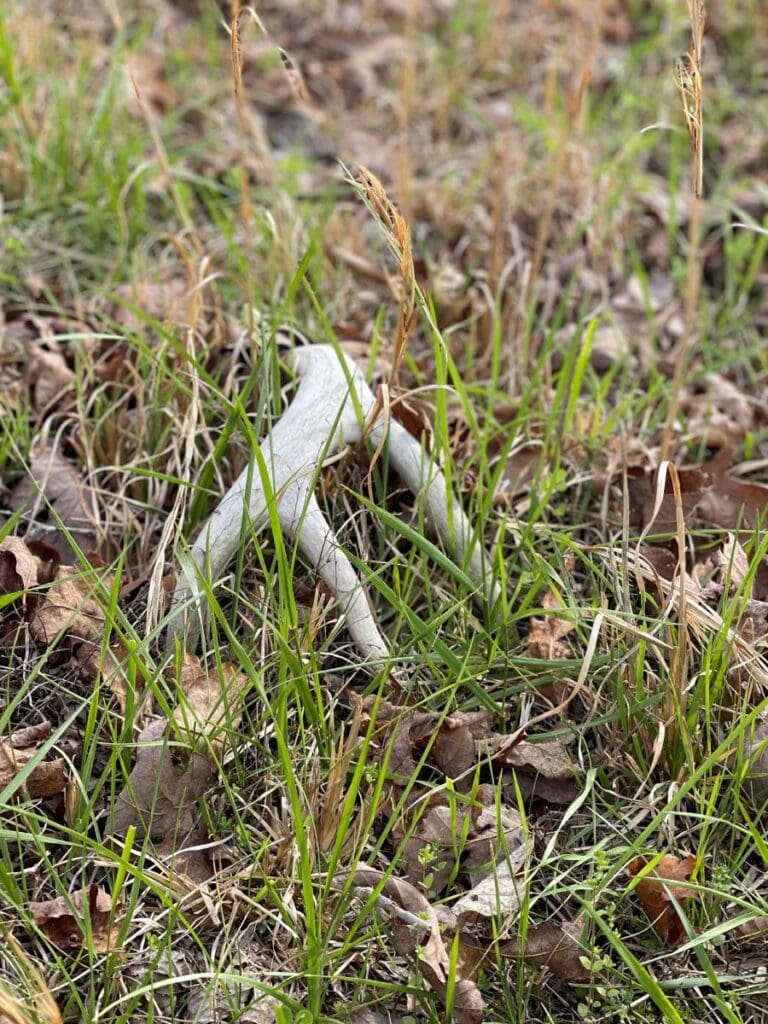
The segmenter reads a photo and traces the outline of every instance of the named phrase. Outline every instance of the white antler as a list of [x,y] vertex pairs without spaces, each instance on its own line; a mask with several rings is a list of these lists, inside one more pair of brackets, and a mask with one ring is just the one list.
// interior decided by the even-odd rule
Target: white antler
[[[241,544],[245,516],[256,531],[268,521],[268,502],[274,499],[282,531],[295,542],[338,601],[352,639],[365,658],[386,658],[390,651],[377,625],[358,575],[338,543],[313,494],[318,464],[347,444],[359,442],[364,429],[377,447],[386,440],[389,460],[413,493],[424,492],[426,508],[443,542],[454,551],[458,562],[464,563],[474,539],[472,529],[457,499],[448,496],[444,475],[426,456],[419,442],[394,420],[385,421],[380,412],[373,424],[367,422],[376,408],[375,397],[355,364],[331,345],[312,345],[295,349],[288,357],[300,380],[293,402],[259,446],[268,478],[266,492],[258,465],[243,472],[201,530],[191,549],[191,560],[185,560],[174,595],[168,629],[168,641],[185,631],[190,648],[196,643],[206,606],[199,587],[200,575],[215,583]],[[471,577],[482,586],[481,597],[494,601],[496,595],[479,542],[472,547],[467,568]],[[193,595],[201,607],[202,615],[189,616]]]

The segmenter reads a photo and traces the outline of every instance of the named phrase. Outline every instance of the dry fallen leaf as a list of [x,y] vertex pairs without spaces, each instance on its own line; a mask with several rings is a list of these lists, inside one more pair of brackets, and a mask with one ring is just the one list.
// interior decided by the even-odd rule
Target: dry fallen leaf
[[526,740],[510,743],[510,737],[496,734],[481,747],[495,762],[554,780],[573,780],[573,763],[567,753],[567,746],[559,740],[553,740],[534,743]]
[[108,647],[103,646],[95,647],[89,644],[82,644],[77,651],[77,658],[82,678],[87,681],[93,681],[100,677],[102,681],[113,693],[117,700],[121,713],[125,713],[129,697],[135,697],[143,685],[143,678],[139,673],[129,674],[126,667],[129,656],[124,644],[118,639],[111,642]]
[[[63,561],[72,561],[73,547],[67,538],[58,528],[59,521],[71,536],[73,544],[86,553],[95,549],[93,495],[71,463],[55,448],[38,439],[33,445],[30,457],[30,478],[24,478],[15,486],[9,497],[9,505],[14,511],[23,510],[33,524],[29,534],[35,539],[39,533],[54,547]],[[50,503],[55,514],[48,524],[49,512],[46,502]]]
[[[525,841],[522,829],[516,823],[509,810],[504,824],[505,840],[499,840],[495,834],[491,847],[495,846],[498,852],[497,863],[483,863],[475,868],[474,872],[481,879],[453,905],[453,911],[460,922],[475,915],[486,917],[506,917],[515,913],[525,892],[525,882],[521,876],[530,852],[530,844]],[[487,808],[487,813],[492,816],[494,833],[499,829],[495,821],[495,808]],[[479,855],[484,858],[489,844],[485,842]]]
[[33,615],[30,624],[31,633],[37,642],[45,646],[50,645],[60,633],[74,646],[85,644],[92,649],[100,645],[104,633],[105,617],[102,609],[92,596],[92,588],[86,578],[73,566],[61,565],[54,580],[47,590],[44,599]]
[[17,537],[10,536],[3,539],[0,543],[0,592],[6,594],[19,592],[23,594],[38,585],[38,573],[39,559],[33,555],[25,541]]
[[127,85],[128,100],[136,114],[141,114],[141,107],[138,97],[157,115],[161,115],[167,110],[177,105],[179,96],[166,79],[164,54],[158,47],[144,52],[132,52],[127,69],[130,80]]
[[[477,740],[489,734],[492,716],[486,711],[468,713],[458,712],[443,716],[435,712],[421,712],[407,711],[382,701],[378,707],[377,724],[383,729],[379,743],[383,755],[390,735],[394,731],[388,763],[388,772],[396,779],[407,780],[417,774],[420,755],[429,744],[429,761],[454,780],[463,780],[467,786],[472,782],[465,777],[477,762]],[[364,712],[374,706],[368,699],[362,704]]]
[[758,940],[764,943],[768,937],[768,915],[758,915],[739,925],[730,932],[730,936],[740,941],[747,942]]
[[[91,682],[100,674],[105,682],[115,693],[123,711],[126,703],[128,685],[140,685],[140,678],[130,684],[123,669],[127,654],[121,642],[115,639],[107,648],[103,648],[105,617],[101,607],[93,598],[91,585],[75,567],[67,565],[56,568],[56,562],[41,559],[35,552],[46,547],[40,542],[33,542],[29,545],[17,538],[8,538],[0,544],[0,593],[13,593],[17,591],[25,595],[26,615],[30,621],[30,633],[39,644],[47,647],[60,635],[74,654],[83,678]],[[25,591],[45,583],[51,583],[46,589],[39,588],[28,603]],[[55,552],[45,552],[47,559]]]
[[[689,527],[701,522],[728,530],[753,528],[768,508],[768,487],[748,480],[743,480],[728,473],[731,456],[731,450],[722,449],[709,464],[679,467],[677,471],[680,486],[682,510],[685,524]],[[633,525],[644,528],[651,524],[651,533],[656,534],[674,533],[676,529],[675,499],[671,475],[666,473],[663,496],[655,516],[657,482],[656,473],[632,468],[629,474],[629,496]]]
[[468,788],[471,781],[467,776],[478,763],[477,741],[488,736],[491,730],[492,717],[486,710],[476,712],[455,712],[445,717],[437,732],[431,752],[431,759],[446,776],[457,781],[459,789]]
[[231,663],[223,663],[216,674],[207,673],[196,656],[187,654],[183,658],[177,683],[180,693],[179,704],[174,710],[170,724],[158,719],[144,729],[139,737],[135,764],[127,785],[117,797],[111,830],[122,835],[130,825],[136,825],[140,837],[146,834],[153,838],[186,836],[194,823],[194,804],[206,790],[215,766],[215,757],[223,748],[222,736],[231,734],[239,720],[247,678]]
[[169,834],[184,836],[193,824],[195,802],[205,793],[214,767],[208,756],[194,752],[190,754],[187,748],[175,744],[166,737],[167,723],[162,720],[155,720],[138,735],[136,761],[127,784],[117,797],[110,829],[113,834],[124,835],[131,825],[135,825],[138,837],[162,838]]
[[393,914],[393,933],[399,950],[410,959],[418,963],[428,981],[438,990],[444,989],[448,977],[450,966],[449,958],[442,940],[439,923],[434,911],[426,898],[408,883],[401,879],[393,877],[386,878],[382,872],[368,867],[360,867],[353,873],[352,880],[355,887],[372,890],[379,889],[382,896],[391,901],[394,907],[404,911],[403,915]]
[[496,793],[493,786],[482,784],[478,790],[477,798],[484,806],[473,808],[471,824],[465,847],[464,867],[474,884],[493,874],[495,865],[508,857],[519,869],[525,861],[530,851],[525,834],[520,813],[502,802],[496,803]]
[[[12,734],[8,740],[0,740],[0,791],[16,779],[19,774],[36,756],[40,743],[50,736],[52,729],[50,723],[44,722]],[[33,798],[48,797],[63,792],[68,781],[65,759],[58,758],[48,761],[41,761],[32,768],[25,780],[23,789]]]
[[[143,335],[148,329],[146,320],[151,319],[163,323],[183,323],[189,298],[189,287],[186,280],[172,278],[165,282],[137,281],[119,286],[115,291],[116,301],[112,310],[114,318],[129,334]],[[140,313],[135,313],[131,307],[138,309]]]
[[[458,840],[463,828],[464,815],[457,815],[446,803],[428,808],[424,813],[413,834],[406,842],[403,853],[405,879],[412,884],[427,889],[430,895],[441,895],[456,867],[458,855]],[[395,829],[395,838],[399,841],[401,829]]]
[[549,922],[529,927],[526,937],[525,948],[523,956],[526,963],[541,967],[545,966],[560,979],[572,984],[587,983],[593,975],[584,962],[586,952],[580,944],[579,939],[582,929],[582,921],[578,919],[562,926]]
[[[218,985],[214,992],[210,992],[209,986],[199,992],[192,993],[188,1000],[187,1017],[197,1024],[219,1024],[219,1022],[232,1019],[233,994],[226,990],[234,986]],[[275,996],[263,995],[256,999],[245,1009],[237,1012],[237,1024],[273,1024],[277,1019],[277,1009],[281,1004]]]
[[686,426],[688,435],[699,444],[713,448],[740,445],[748,432],[754,429],[755,413],[749,399],[730,381],[718,373],[708,373],[696,384],[685,390],[681,398],[681,409],[688,417]]
[[[623,328],[620,321],[612,318],[613,322],[598,322],[593,333],[589,358],[597,373],[605,373],[617,364],[625,362],[631,355],[635,338]],[[563,354],[582,329],[573,324],[568,324],[557,331],[555,338],[557,343],[556,362],[562,366]],[[594,318],[590,318],[586,325],[594,324]]]
[[249,680],[235,665],[225,662],[215,674],[206,671],[197,656],[186,653],[183,657],[179,678],[180,696],[179,703],[173,713],[178,735],[191,745],[198,745],[202,735],[217,748],[221,745],[216,739],[217,733],[230,733],[236,728],[240,718],[243,692]]
[[[562,660],[571,657],[571,650],[562,638],[569,634],[575,627],[574,623],[565,619],[558,618],[553,615],[543,619],[533,618],[530,625],[530,630],[523,643],[524,651],[528,656],[548,660]],[[542,607],[547,610],[562,611],[564,607],[563,598],[551,591],[547,591],[542,602]]]
[[505,860],[495,866],[490,874],[456,901],[453,910],[460,922],[471,919],[473,914],[478,914],[483,918],[506,918],[516,912],[525,894],[525,882],[517,876],[525,861],[524,851],[517,854],[512,863]]
[[[651,352],[648,314],[649,308],[655,314],[654,321],[658,330],[670,320],[675,311],[673,301],[676,291],[673,280],[665,274],[655,272],[642,282],[637,276],[631,277],[622,291],[614,295],[606,309],[601,299],[600,309],[586,319],[585,326],[600,317],[594,332],[590,352],[590,361],[597,372],[603,373],[634,356],[636,363],[647,364]],[[572,324],[560,328],[555,336],[559,351],[555,354],[562,360],[562,353],[573,340],[579,328]],[[588,273],[580,275],[584,284],[588,279]]]
[[[446,803],[436,803],[426,809],[409,839],[405,842],[403,854],[406,881],[428,890],[431,895],[440,895],[453,875],[461,869],[468,874],[474,885],[495,872],[495,865],[509,854],[512,859],[526,859],[525,840],[520,814],[515,809],[496,803],[496,792],[493,786],[485,783],[478,788],[475,804],[469,809],[460,805],[451,807]],[[406,829],[398,821],[393,829],[393,837],[399,843]]]
[[[542,602],[542,610],[552,613],[543,618],[534,618],[530,619],[529,632],[522,643],[522,653],[530,657],[550,661],[566,660],[572,657],[571,647],[562,639],[575,629],[575,624],[567,618],[560,617],[569,608],[560,590],[552,587],[545,592]],[[536,689],[537,695],[547,700],[554,706],[561,705],[573,688],[573,681],[566,678],[557,677],[538,685]],[[565,561],[565,568],[568,575],[572,575],[574,566],[572,556],[568,555]]]
[[[418,770],[417,760],[414,756],[414,748],[432,738],[439,716],[430,712],[406,712],[398,722],[397,716],[401,710],[390,705],[386,708],[381,705],[377,717],[377,725],[383,726],[384,734],[381,745],[383,755],[386,748],[386,739],[391,733],[393,725],[396,731],[392,740],[388,766],[389,773],[395,782],[403,784],[416,775]],[[390,710],[394,713],[392,719],[385,717]]]
[[10,600],[0,612],[1,618],[15,624],[21,619],[29,620],[42,598],[37,588],[52,581],[58,568],[58,555],[48,546],[41,542],[28,543],[16,537],[8,536],[0,544],[0,595],[10,596]]
[[[559,740],[554,740],[535,743],[524,740],[510,744],[510,737],[495,734],[490,740],[480,745],[483,752],[494,762],[513,769],[516,782],[524,799],[540,799],[559,804],[570,804],[578,794],[579,788],[571,759],[568,754],[566,744]],[[515,804],[514,787],[510,784],[509,798],[503,791],[508,803]]]
[[210,836],[202,818],[180,843],[178,835],[170,834],[157,845],[154,852],[158,860],[162,860],[164,868],[177,879],[181,876],[185,876],[195,884],[204,883],[213,877],[216,870],[209,854],[209,844]]
[[434,412],[434,406],[415,395],[406,393],[391,402],[391,412],[394,418],[414,437],[419,440],[425,439],[425,447],[427,451],[431,451],[433,434]]
[[768,487],[758,483],[725,474],[708,474],[709,486],[704,489],[696,512],[706,523],[726,529],[753,529],[759,520],[762,520],[768,508]]
[[[505,458],[503,467],[494,496],[494,503],[497,507],[507,505],[519,494],[527,495],[536,472],[541,466],[544,457],[542,447],[533,444],[523,443],[514,447]],[[491,460],[493,455],[494,441],[492,437],[488,446],[488,453]],[[506,436],[503,432],[500,436],[506,443]]]
[[[401,879],[390,877],[385,880],[384,873],[368,867],[361,867],[351,874],[354,887],[370,890],[379,889],[381,895],[377,903],[389,912],[393,937],[399,951],[410,960],[437,994],[444,1000],[448,989],[450,969],[450,958],[442,938],[439,919],[434,909],[423,895],[413,886]],[[472,980],[457,977],[452,987],[454,995],[454,1020],[459,1024],[481,1024],[484,1018],[485,1005],[479,990]],[[341,885],[345,882],[347,876],[340,876],[336,879]]]
[[[491,730],[492,716],[489,712],[454,713],[442,719],[438,713],[406,711],[382,700],[378,705],[376,723],[379,728],[377,743],[382,761],[389,747],[388,772],[398,786],[418,774],[418,755],[429,745],[428,763],[456,781],[457,791],[470,789],[472,769],[484,758],[514,769],[518,784],[525,799],[535,798],[563,804],[571,803],[579,791],[565,743],[556,740],[538,743],[526,741],[511,743],[509,737]],[[374,706],[373,698],[366,698],[361,704],[362,714],[369,714]],[[515,802],[514,793],[507,803],[512,807]]]
[[51,350],[29,343],[26,347],[28,356],[27,375],[31,388],[34,407],[39,412],[58,404],[62,398],[74,389],[75,374],[67,363],[61,351],[57,349]]
[[[548,921],[538,925],[530,925],[527,930],[522,955],[525,962],[533,966],[541,968],[545,967],[562,980],[572,984],[583,984],[591,980],[593,974],[583,962],[588,955],[588,951],[582,947],[579,940],[583,930],[583,920],[579,918],[561,925],[553,921]],[[519,944],[515,939],[501,945],[500,949],[503,955],[516,958],[520,955]]]
[[[698,894],[690,888],[676,883],[687,882],[696,865],[696,857],[689,855],[682,859],[667,853],[655,865],[637,884],[635,888],[644,910],[658,936],[664,944],[673,947],[679,944],[686,936],[685,926],[672,900],[679,902],[698,898]],[[632,877],[637,876],[650,862],[643,857],[635,857],[626,868]]]
[[734,533],[729,533],[727,541],[723,545],[715,554],[715,561],[719,568],[718,583],[723,587],[728,584],[734,589],[743,583],[749,572],[749,558]]
[[[35,924],[52,943],[66,951],[73,951],[88,947],[89,943],[84,929],[88,928],[94,951],[106,952],[115,948],[119,927],[119,906],[115,907],[111,896],[99,886],[91,884],[88,888],[65,897],[61,896],[51,900],[30,903],[30,908]],[[83,899],[87,899],[87,921],[84,912]]]
[[401,1015],[390,1012],[384,1012],[377,1010],[372,1007],[365,1006],[353,1010],[347,1020],[349,1024],[405,1024],[405,1020]]

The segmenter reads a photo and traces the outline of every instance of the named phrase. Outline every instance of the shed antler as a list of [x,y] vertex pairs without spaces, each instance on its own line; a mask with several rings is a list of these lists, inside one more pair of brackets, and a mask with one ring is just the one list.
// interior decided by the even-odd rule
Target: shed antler
[[[189,647],[195,646],[206,607],[199,578],[217,581],[240,545],[246,515],[255,531],[267,524],[269,504],[274,498],[281,528],[297,545],[337,599],[351,636],[364,658],[387,658],[390,650],[377,625],[358,575],[339,545],[313,494],[318,464],[347,445],[360,441],[364,431],[377,447],[386,441],[390,461],[414,495],[424,491],[426,508],[440,536],[462,565],[468,558],[467,573],[481,585],[481,598],[492,600],[497,596],[479,544],[473,544],[473,530],[458,501],[447,493],[445,477],[401,424],[378,413],[373,424],[366,422],[377,409],[375,397],[355,364],[329,344],[297,348],[287,357],[301,380],[292,403],[261,444],[260,452],[268,478],[266,491],[259,468],[244,470],[203,527],[183,562],[169,617],[168,642],[185,632]],[[198,602],[202,614],[190,615],[191,607]]]

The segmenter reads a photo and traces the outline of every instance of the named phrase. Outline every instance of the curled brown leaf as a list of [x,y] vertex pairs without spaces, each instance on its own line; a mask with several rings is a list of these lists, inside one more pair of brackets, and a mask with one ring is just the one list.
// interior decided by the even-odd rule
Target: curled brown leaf
[[104,611],[94,598],[92,585],[85,576],[72,566],[65,565],[60,567],[42,602],[31,619],[30,627],[32,635],[41,645],[49,646],[60,633],[73,645],[86,644],[92,647],[98,646],[103,638],[105,623]]
[[[115,948],[119,927],[119,906],[115,907],[111,896],[99,886],[92,884],[86,888],[67,897],[60,896],[51,900],[30,903],[30,908],[35,924],[53,944],[66,951],[75,951],[88,946],[87,928],[95,952],[106,952]],[[87,917],[84,911],[87,903]]]
[[526,932],[524,944],[514,940],[503,943],[500,948],[503,955],[517,958],[520,954],[526,963],[539,968],[546,968],[563,981],[572,984],[583,984],[591,980],[593,974],[587,963],[588,951],[582,945],[580,940],[583,929],[583,919],[579,917],[573,921],[560,924],[555,921],[548,921],[541,924],[529,926]]
[[[0,740],[0,790],[2,790],[17,778],[19,774],[33,761],[38,753],[40,743],[49,737],[52,731],[50,723],[44,722],[12,734],[8,740]],[[68,779],[65,759],[56,758],[52,760],[41,760],[30,769],[24,781],[24,788],[31,798],[49,797],[62,792],[67,785]]]
[[68,364],[60,348],[49,349],[29,343],[27,347],[28,364],[27,373],[31,388],[34,407],[39,412],[53,407],[74,392],[75,374]]
[[[672,854],[666,854],[638,881],[635,889],[645,912],[658,936],[665,945],[674,947],[684,940],[686,934],[685,927],[675,904],[697,898],[697,893],[689,887],[680,884],[688,881],[696,865],[696,857],[689,855],[682,859]],[[626,868],[633,878],[642,873],[650,862],[643,857],[635,857]]]
[[9,535],[0,542],[0,592],[7,594],[18,592],[22,595],[36,586],[38,582],[38,573],[39,559],[34,556],[23,539]]

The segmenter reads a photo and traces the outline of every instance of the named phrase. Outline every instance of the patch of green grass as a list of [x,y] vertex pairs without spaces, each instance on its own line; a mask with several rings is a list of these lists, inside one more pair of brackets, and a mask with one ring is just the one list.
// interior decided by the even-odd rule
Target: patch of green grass
[[[632,569],[639,531],[624,504],[627,467],[652,468],[669,405],[675,329],[690,258],[686,218],[690,155],[671,70],[688,32],[682,7],[627,3],[629,37],[596,54],[581,111],[573,108],[590,32],[581,18],[531,2],[519,18],[503,4],[458,5],[438,26],[369,20],[374,41],[393,33],[415,46],[415,83],[397,63],[356,68],[325,48],[322,4],[301,13],[318,24],[311,47],[277,5],[259,14],[304,71],[313,101],[294,150],[281,152],[259,137],[282,65],[252,24],[242,24],[249,120],[240,121],[231,100],[229,42],[210,3],[199,19],[148,12],[120,27],[100,13],[82,24],[31,18],[19,3],[0,14],[3,363],[1,470],[8,489],[26,468],[35,436],[57,436],[90,486],[100,522],[106,568],[78,559],[78,575],[103,612],[102,655],[118,640],[127,693],[122,707],[105,678],[83,679],[62,636],[41,647],[24,621],[3,633],[0,734],[49,718],[54,728],[34,758],[0,793],[0,932],[14,936],[0,958],[0,986],[21,1002],[28,1020],[56,1020],[43,983],[66,1021],[210,1020],[194,999],[208,991],[235,1021],[259,992],[277,997],[279,1021],[350,1021],[358,1005],[439,1021],[446,1010],[415,965],[398,952],[382,905],[337,883],[360,863],[402,878],[417,815],[399,837],[396,818],[414,796],[426,807],[450,786],[434,778],[428,740],[394,810],[386,810],[393,742],[380,762],[377,716],[360,719],[359,696],[440,715],[489,709],[513,732],[557,704],[589,664],[583,688],[570,706],[532,729],[535,742],[568,738],[581,793],[568,808],[516,794],[534,844],[520,913],[487,925],[488,956],[476,976],[492,1021],[765,1021],[763,984],[742,961],[736,926],[766,914],[765,810],[750,781],[751,727],[767,707],[749,675],[766,678],[761,650],[748,639],[749,602],[768,547],[760,528],[745,542],[752,571],[715,603],[681,602]],[[264,532],[248,530],[230,576],[205,592],[212,614],[203,657],[211,671],[232,660],[248,679],[246,702],[198,808],[215,871],[202,885],[184,875],[141,833],[111,839],[106,824],[130,773],[140,727],[179,703],[179,673],[162,674],[182,652],[164,650],[164,610],[147,618],[148,582],[159,561],[161,582],[228,487],[255,453],[294,387],[275,345],[276,328],[287,321],[320,342],[368,341],[370,379],[391,356],[397,313],[397,268],[387,241],[351,184],[313,149],[310,127],[335,140],[353,127],[390,146],[388,192],[411,213],[419,307],[401,369],[401,383],[429,404],[425,446],[467,511],[502,595],[494,609],[475,602],[475,585],[432,534],[422,499],[407,495],[383,454],[369,475],[370,447],[317,474],[317,495],[365,586],[392,653],[386,664],[363,665],[275,515]],[[755,408],[765,388],[762,294],[766,244],[763,213],[744,199],[758,184],[727,142],[735,121],[753,134],[766,129],[756,98],[757,3],[724,16],[711,43],[727,70],[706,82],[708,204],[702,245],[704,277],[686,386],[723,374]],[[698,857],[682,949],[664,949],[643,916],[625,866],[636,856],[669,850]],[[548,969],[506,959],[500,947],[543,921],[581,915],[594,974],[590,984],[568,985]],[[99,950],[86,912],[83,948],[62,952],[33,918],[30,902],[74,894],[94,883],[113,895],[118,949]],[[62,352],[76,377],[67,398],[36,410],[25,372],[33,348]],[[631,278],[642,295],[626,350],[601,367],[594,359],[599,327],[620,322],[614,301]],[[31,800],[23,788],[39,760],[65,756],[71,784],[62,799]],[[525,646],[532,619],[567,619],[569,657],[537,657]],[[151,70],[173,97],[142,113],[128,81],[133,64],[162,50]],[[501,794],[502,771],[479,758],[471,789],[446,797],[457,821],[483,781]],[[674,458],[706,461],[708,438],[692,435],[681,412]],[[765,425],[760,418],[735,444],[734,459],[765,460]],[[446,906],[467,886],[465,823]],[[181,308],[122,285],[181,285]],[[507,480],[517,452],[534,449],[523,485]],[[651,291],[656,275],[671,281],[672,300],[656,310]],[[345,108],[343,73],[360,74]],[[24,534],[23,512],[4,533]]]

